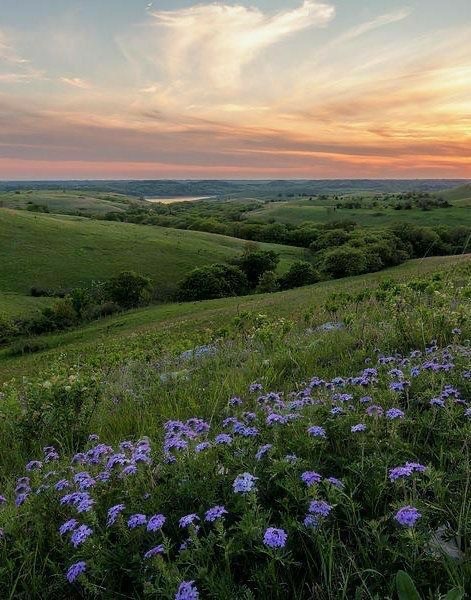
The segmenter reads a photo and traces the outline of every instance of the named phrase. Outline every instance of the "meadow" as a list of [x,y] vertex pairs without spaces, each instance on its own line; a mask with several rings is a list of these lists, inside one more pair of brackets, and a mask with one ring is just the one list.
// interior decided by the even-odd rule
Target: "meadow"
[[[125,270],[134,270],[155,280],[159,297],[164,297],[173,291],[179,279],[196,267],[233,258],[243,251],[245,244],[244,240],[206,233],[110,222],[73,216],[35,213],[0,208],[0,260],[2,267],[0,274],[0,314],[17,315],[29,313],[33,307],[39,307],[45,304],[44,299],[31,298],[29,294],[33,286],[56,289],[65,289],[111,277]],[[302,249],[272,244],[262,244],[263,249],[275,249],[280,255],[280,272],[285,271],[292,262],[304,258],[306,252]]]
[[467,255],[413,261],[384,272],[267,295],[142,309],[51,338],[51,348],[44,353],[2,361],[1,483],[0,589],[4,598],[283,598],[316,599],[463,598],[470,579],[470,462],[470,261]]

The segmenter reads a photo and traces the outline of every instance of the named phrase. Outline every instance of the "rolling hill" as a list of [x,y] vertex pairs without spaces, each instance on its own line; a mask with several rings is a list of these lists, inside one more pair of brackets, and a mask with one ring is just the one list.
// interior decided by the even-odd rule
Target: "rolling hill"
[[[0,302],[0,313],[17,314],[30,310],[35,303],[28,293],[32,286],[56,289],[69,288],[93,281],[107,279],[124,270],[132,270],[150,277],[155,282],[159,295],[164,296],[187,273],[196,267],[211,263],[227,261],[242,252],[246,241],[214,234],[94,220],[72,216],[39,214],[2,208],[0,212],[0,261],[2,265],[0,276],[0,293],[4,295]],[[281,272],[287,269],[290,263],[305,258],[305,251],[294,247],[260,244],[263,248],[276,250],[281,256],[279,268]]]

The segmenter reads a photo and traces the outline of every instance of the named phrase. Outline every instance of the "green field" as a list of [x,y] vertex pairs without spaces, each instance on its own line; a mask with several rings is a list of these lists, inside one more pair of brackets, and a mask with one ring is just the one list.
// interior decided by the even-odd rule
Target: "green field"
[[[453,205],[448,208],[442,208],[425,211],[415,208],[411,210],[395,210],[391,207],[385,205],[381,207],[381,200],[378,201],[378,206],[371,208],[366,207],[356,209],[336,208],[336,203],[348,200],[350,196],[341,196],[339,200],[330,199],[326,200],[321,200],[316,197],[310,199],[302,197],[291,200],[268,203],[258,210],[247,213],[246,218],[251,221],[264,222],[279,222],[294,225],[299,225],[306,222],[318,223],[322,224],[334,221],[355,220],[360,226],[373,227],[378,227],[399,222],[407,222],[422,226],[448,225],[457,226],[471,223],[471,186],[467,184],[448,191],[436,193],[435,195],[446,199]],[[355,194],[354,198],[361,198],[366,206],[373,199],[374,193]]]
[[137,204],[141,202],[135,198],[115,193],[85,191],[63,190],[17,190],[9,192],[0,192],[0,207],[19,209],[25,209],[32,204],[47,207],[50,213],[96,215],[103,215],[109,212],[122,212],[131,204]]
[[11,357],[9,347],[0,351],[0,384],[10,377],[45,370],[58,360],[71,364],[82,361],[99,347],[103,364],[114,362],[117,357],[122,361],[153,356],[155,352],[159,353],[162,346],[169,352],[207,342],[208,335],[221,328],[237,315],[247,311],[300,321],[307,312],[311,312],[319,322],[330,319],[322,307],[329,295],[336,292],[356,293],[367,287],[376,286],[386,279],[402,281],[440,270],[451,275],[458,266],[470,262],[471,254],[461,256],[433,257],[422,260],[412,260],[399,266],[377,273],[320,283],[315,285],[273,294],[265,294],[192,303],[178,303],[147,307],[104,319],[71,331],[38,337],[37,341],[44,350],[36,354]]
[[[0,208],[0,261],[2,265],[0,276],[0,313],[19,314],[35,306],[44,305],[44,300],[36,301],[28,296],[31,286],[56,289],[69,288],[93,281],[107,279],[125,270],[133,270],[154,280],[158,293],[165,293],[175,288],[176,283],[193,268],[207,264],[226,261],[243,252],[245,241],[213,234],[95,220],[78,217],[40,214]],[[291,262],[304,258],[306,251],[294,247],[260,244],[263,248],[276,250],[281,256],[280,271],[286,270]]]

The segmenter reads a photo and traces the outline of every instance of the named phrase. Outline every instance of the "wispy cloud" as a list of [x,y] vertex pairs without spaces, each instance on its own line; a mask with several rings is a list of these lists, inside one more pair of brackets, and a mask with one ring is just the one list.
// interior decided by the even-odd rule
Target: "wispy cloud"
[[88,82],[83,79],[76,77],[60,77],[59,80],[63,83],[70,86],[81,89],[86,90],[91,89],[92,85]]

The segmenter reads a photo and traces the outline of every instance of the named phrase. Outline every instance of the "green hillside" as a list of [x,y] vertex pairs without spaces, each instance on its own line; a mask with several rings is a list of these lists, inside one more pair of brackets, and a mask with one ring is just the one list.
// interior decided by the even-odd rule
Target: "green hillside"
[[100,347],[100,360],[107,362],[132,360],[144,357],[148,359],[163,348],[166,353],[207,342],[207,337],[227,325],[233,318],[248,311],[255,314],[266,314],[273,318],[287,318],[301,323],[306,314],[310,314],[321,323],[331,318],[323,307],[326,300],[332,293],[357,293],[368,287],[375,287],[384,280],[404,281],[439,271],[450,275],[462,265],[471,263],[471,254],[462,256],[434,257],[421,260],[411,260],[399,266],[377,273],[324,282],[284,292],[229,298],[191,303],[177,303],[151,306],[101,320],[71,331],[37,337],[40,353],[21,356],[12,356],[9,347],[0,351],[0,384],[10,376],[46,369],[58,359],[71,364],[86,359]]
[[[326,223],[334,221],[353,220],[360,225],[370,227],[388,225],[398,222],[407,222],[422,226],[447,225],[454,226],[471,223],[471,197],[470,186],[466,185],[447,192],[440,192],[435,195],[448,199],[454,206],[427,211],[416,208],[405,211],[398,211],[388,206],[381,206],[381,202],[374,208],[361,208],[355,209],[335,208],[336,201],[301,198],[280,202],[268,203],[258,210],[247,213],[247,217],[250,221],[265,222],[279,222],[295,225],[299,225],[305,222]],[[364,195],[364,199],[368,201],[372,198]]]
[[36,190],[20,189],[13,191],[6,191],[0,192],[0,206],[16,209],[26,209],[34,211],[35,207],[46,207],[50,213],[96,215],[101,215],[111,212],[120,212],[124,210],[131,204],[138,204],[142,201],[124,195],[111,192],[98,192],[83,190],[78,191],[70,190]]
[[[40,214],[3,209],[0,212],[0,294],[8,294],[0,300],[0,312],[11,314],[20,313],[32,306],[35,300],[28,297],[31,286],[56,289],[69,288],[96,280],[107,279],[124,270],[132,270],[151,277],[161,293],[171,290],[184,275],[196,267],[233,258],[243,250],[245,241],[213,234],[93,220],[79,217]],[[262,244],[264,248],[276,250],[281,255],[280,270],[285,271],[289,264],[304,257],[305,250],[292,247]]]

